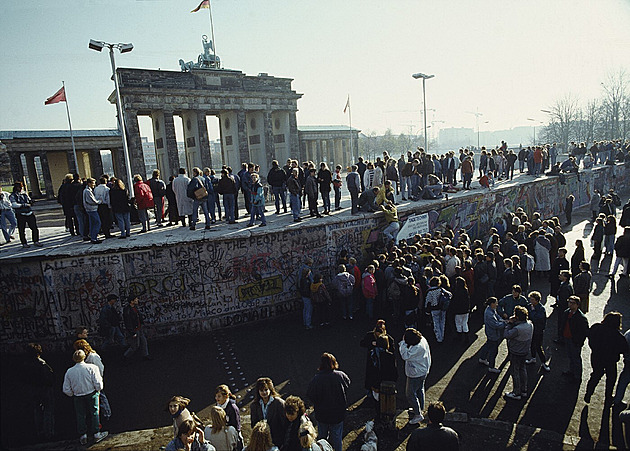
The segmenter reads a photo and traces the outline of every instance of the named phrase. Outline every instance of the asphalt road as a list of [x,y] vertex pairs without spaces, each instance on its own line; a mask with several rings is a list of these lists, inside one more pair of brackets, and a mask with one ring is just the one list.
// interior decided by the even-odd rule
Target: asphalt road
[[[336,320],[329,329],[306,331],[301,327],[301,317],[297,314],[263,323],[238,327],[205,335],[172,337],[148,344],[154,361],[135,360],[127,365],[122,362],[120,349],[100,350],[105,366],[105,389],[113,409],[113,417],[105,426],[111,433],[167,426],[172,422],[165,408],[167,400],[175,394],[192,398],[190,409],[204,415],[214,399],[214,387],[226,382],[238,396],[237,400],[245,412],[252,395],[250,389],[258,376],[270,376],[284,396],[291,394],[304,396],[307,385],[316,370],[322,351],[332,352],[353,381],[348,395],[351,403],[360,403],[364,395],[363,382],[366,353],[359,345],[360,338],[374,325],[362,317],[349,321]],[[543,373],[538,365],[528,366],[530,396],[526,400],[506,402],[502,395],[511,388],[505,343],[501,345],[498,360],[503,372],[489,377],[484,367],[477,363],[478,351],[485,341],[479,314],[471,317],[471,344],[457,343],[451,335],[442,346],[436,343],[429,327],[423,329],[432,348],[433,364],[427,382],[427,400],[442,399],[449,410],[531,426],[580,437],[584,447],[614,443],[618,437],[618,424],[611,420],[611,411],[603,408],[603,381],[599,384],[588,409],[582,400],[590,371],[588,346],[583,349],[584,370],[582,385],[567,384],[560,374],[568,365],[563,348],[554,343],[555,312],[549,320],[544,346],[551,358],[551,373]],[[28,389],[21,383],[20,362],[16,357],[3,356],[0,372],[2,445],[26,444],[34,439],[30,429],[31,414],[27,406]],[[591,309],[587,316],[591,324],[600,320],[607,311],[618,310],[624,315],[624,330],[630,327],[630,288],[627,279],[616,278],[613,284],[606,276],[612,258],[606,257],[593,270],[594,289],[591,298]],[[56,423],[59,439],[76,438],[72,401],[60,392],[64,372],[71,364],[70,351],[66,354],[51,354],[45,356],[55,370],[59,389],[56,401]],[[569,255],[573,253],[575,239],[585,239],[591,229],[587,210],[574,213],[574,225],[566,231]],[[410,430],[407,426],[403,432],[391,437],[385,449],[394,449],[405,441]],[[403,376],[398,381],[398,408],[406,410]],[[542,291],[544,299],[549,291],[548,281],[534,280],[534,288]],[[389,331],[398,341],[402,335],[402,329],[389,321]],[[471,443],[464,449],[479,449]],[[587,247],[587,259],[593,253]],[[359,442],[350,446],[358,449]]]

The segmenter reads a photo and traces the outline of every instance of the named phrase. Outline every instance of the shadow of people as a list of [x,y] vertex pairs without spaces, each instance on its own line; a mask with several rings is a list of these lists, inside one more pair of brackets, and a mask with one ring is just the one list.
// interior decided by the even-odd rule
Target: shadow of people
[[594,441],[589,429],[588,422],[588,405],[585,405],[580,415],[580,419],[579,432],[580,440],[576,448],[579,449],[592,449],[594,445]]

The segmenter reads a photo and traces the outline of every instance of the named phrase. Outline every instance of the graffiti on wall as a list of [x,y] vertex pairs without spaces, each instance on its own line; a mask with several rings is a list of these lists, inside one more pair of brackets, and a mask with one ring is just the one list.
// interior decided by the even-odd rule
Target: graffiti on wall
[[[334,274],[340,252],[344,249],[359,258],[385,224],[382,214],[370,217],[289,229],[229,239],[180,243],[116,253],[59,258],[0,265],[0,319],[2,323],[0,342],[2,346],[34,340],[53,341],[70,336],[78,325],[84,325],[95,331],[100,310],[108,294],[117,294],[123,302],[131,295],[138,296],[150,332],[161,335],[205,331],[269,318],[302,308],[295,286],[299,270],[307,257],[313,258],[313,269],[328,279]],[[565,197],[570,193],[576,195],[575,208],[589,203],[591,186],[606,190],[626,174],[616,167],[613,171],[596,171],[568,177],[564,186],[556,179],[550,178],[508,188],[482,192],[466,198],[439,204],[441,208],[431,207],[438,204],[421,203],[401,216],[402,223],[408,215],[429,212],[430,230],[450,226],[455,230],[464,229],[474,238],[498,223],[500,217],[520,206],[529,214],[539,210],[545,217],[562,214]]]

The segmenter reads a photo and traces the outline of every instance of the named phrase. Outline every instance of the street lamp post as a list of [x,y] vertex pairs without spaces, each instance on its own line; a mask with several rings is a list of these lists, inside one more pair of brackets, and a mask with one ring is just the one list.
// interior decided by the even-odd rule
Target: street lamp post
[[127,176],[127,184],[131,197],[133,197],[133,190],[131,187],[133,182],[132,177],[130,158],[126,136],[120,92],[114,55],[114,48],[118,49],[122,53],[126,53],[133,50],[133,45],[130,43],[127,44],[121,43],[114,44],[101,41],[90,40],[89,45],[90,49],[100,52],[106,46],[109,50],[110,59],[113,78],[115,86],[118,122],[122,137],[123,146]]
[[426,80],[434,77],[434,75],[428,75],[421,73],[416,73],[411,76],[415,79],[422,79],[423,93],[423,107],[424,113],[423,117],[424,123],[424,128],[425,148],[425,152],[428,152],[427,123],[426,116],[427,107],[426,109],[426,93],[425,84]]
[[[533,128],[533,145],[536,146],[536,126],[534,123]],[[540,124],[544,124],[542,123],[544,122],[540,121],[535,120],[537,119],[527,118],[528,121],[537,122],[539,122]]]

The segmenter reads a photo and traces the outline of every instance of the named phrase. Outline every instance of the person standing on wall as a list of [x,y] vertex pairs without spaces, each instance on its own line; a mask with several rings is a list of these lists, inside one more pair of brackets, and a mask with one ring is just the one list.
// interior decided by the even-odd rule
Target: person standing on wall
[[346,180],[347,188],[350,194],[351,198],[351,214],[354,215],[358,213],[358,204],[359,194],[361,191],[361,181],[357,166],[352,164],[351,171],[346,175]]
[[92,178],[88,178],[86,182],[87,185],[83,192],[83,204],[89,220],[89,233],[91,244],[99,244],[102,242],[97,237],[101,227],[101,221],[98,212],[98,207],[102,202],[95,197],[93,189],[94,190],[96,181]]
[[301,222],[300,214],[302,206],[301,205],[301,192],[302,188],[299,179],[299,168],[295,167],[291,169],[291,174],[287,181],[287,187],[289,192],[290,200],[290,205],[294,223],[295,222]]
[[156,227],[163,227],[162,223],[164,212],[164,197],[166,193],[166,185],[164,181],[160,179],[160,173],[159,169],[155,169],[152,174],[152,177],[149,181],[150,188],[153,195],[154,207],[155,211]]
[[133,294],[129,296],[128,304],[123,311],[123,318],[125,327],[130,344],[130,346],[124,353],[123,358],[127,361],[131,355],[135,353],[140,348],[144,360],[152,360],[152,358],[149,354],[147,340],[143,328],[144,324],[143,317],[138,308],[139,301],[138,296]]
[[279,165],[278,161],[274,159],[272,162],[272,167],[267,176],[267,182],[271,187],[274,197],[276,210],[275,214],[280,214],[280,200],[282,203],[284,213],[287,213],[286,195],[285,186],[287,179],[287,174]]
[[101,233],[107,238],[113,238],[111,231],[113,220],[110,199],[110,188],[108,185],[109,177],[106,175],[102,175],[99,180],[99,184],[94,189],[94,195],[99,202],[97,210],[101,223]]
[[19,181],[14,183],[13,187],[13,191],[9,198],[12,207],[16,215],[19,234],[23,249],[30,247],[27,243],[25,231],[27,223],[32,233],[32,240],[34,245],[40,247],[42,246],[39,240],[39,231],[35,215],[31,209],[32,202],[31,198],[25,190],[22,182]]

